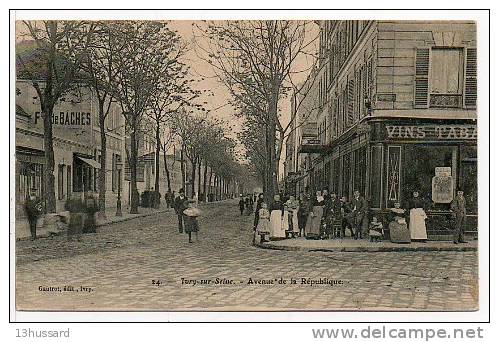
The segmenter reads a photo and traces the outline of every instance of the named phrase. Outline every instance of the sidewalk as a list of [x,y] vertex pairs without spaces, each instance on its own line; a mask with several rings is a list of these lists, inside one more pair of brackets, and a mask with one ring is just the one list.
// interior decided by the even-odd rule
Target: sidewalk
[[451,241],[429,241],[425,243],[419,242],[413,242],[409,244],[399,244],[388,241],[377,242],[371,242],[367,240],[355,240],[350,238],[346,238],[342,240],[337,239],[321,240],[309,240],[302,237],[261,243],[256,243],[257,247],[267,249],[291,251],[306,251],[311,252],[315,251],[338,252],[397,252],[420,251],[473,251],[477,250],[478,244],[478,240],[468,240],[468,242],[463,244],[455,244]]
[[[122,210],[122,216],[116,216],[116,207],[110,207],[106,208],[106,219],[104,220],[97,218],[97,227],[109,225],[115,223],[127,221],[136,218],[144,217],[158,213],[169,212],[174,213],[174,209],[165,207],[167,206],[163,202],[159,209],[139,207],[139,214],[130,214],[128,207],[124,206]],[[11,228],[10,234],[13,234],[15,229],[15,236],[16,240],[22,240],[29,239],[31,236],[27,219],[20,219],[15,221],[15,226]],[[40,218],[37,226],[37,238],[48,237],[52,235],[58,235],[66,231],[66,224],[61,224],[59,231],[49,230],[43,225],[43,218]],[[204,203],[200,203],[201,207],[223,202],[227,202],[234,199],[227,199],[219,201]]]

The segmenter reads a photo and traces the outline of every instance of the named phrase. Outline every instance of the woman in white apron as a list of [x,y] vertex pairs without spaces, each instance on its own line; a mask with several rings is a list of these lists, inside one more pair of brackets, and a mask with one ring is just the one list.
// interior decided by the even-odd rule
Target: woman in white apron
[[413,198],[409,202],[409,227],[411,238],[411,240],[420,241],[426,242],[427,238],[426,224],[425,221],[427,217],[424,209],[425,207],[423,199],[419,195],[419,191],[413,191]]
[[270,239],[281,239],[285,238],[285,230],[283,230],[283,226],[282,222],[284,214],[284,206],[280,199],[280,195],[275,195],[274,200],[270,206],[269,210],[270,212]]
[[310,221],[307,222],[306,233],[306,238],[316,239],[320,238],[320,233],[322,221],[323,211],[324,199],[322,195],[321,191],[317,191],[316,197],[312,199],[312,207],[310,217]]

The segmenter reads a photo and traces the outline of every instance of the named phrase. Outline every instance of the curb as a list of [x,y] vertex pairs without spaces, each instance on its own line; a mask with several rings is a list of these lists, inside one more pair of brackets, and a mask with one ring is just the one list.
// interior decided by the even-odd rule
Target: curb
[[402,246],[367,247],[363,246],[355,247],[356,246],[349,247],[333,247],[325,248],[309,247],[287,246],[282,246],[265,243],[256,243],[253,245],[259,248],[272,250],[293,251],[316,252],[417,252],[440,251],[456,251],[461,252],[474,251],[478,250],[476,246],[443,246],[445,247],[437,246],[412,247]]
[[[125,222],[133,219],[150,216],[156,214],[170,212],[168,211],[172,210],[174,214],[173,208],[162,209],[154,212],[140,214],[134,214],[134,216],[125,217],[119,220],[114,221],[104,222],[96,224],[96,228],[99,227],[103,227],[113,225],[113,224]],[[48,238],[54,236],[59,236],[65,233],[65,231],[61,231],[57,232],[48,232],[37,234],[37,239],[44,238]],[[203,206],[221,203],[232,200],[230,199],[226,200],[218,201],[203,203],[200,205]],[[20,238],[16,238],[16,241],[24,241],[29,240],[32,238],[28,236]]]

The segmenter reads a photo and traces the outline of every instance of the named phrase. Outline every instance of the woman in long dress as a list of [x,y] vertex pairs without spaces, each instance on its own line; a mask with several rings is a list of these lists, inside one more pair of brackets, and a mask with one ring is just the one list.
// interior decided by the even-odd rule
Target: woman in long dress
[[413,191],[413,198],[409,202],[409,228],[411,236],[411,240],[422,241],[427,241],[427,234],[425,221],[427,217],[425,210],[425,205],[423,199],[419,195],[419,191]]
[[320,238],[320,234],[322,221],[323,211],[324,199],[321,193],[321,191],[317,191],[315,198],[311,199],[312,205],[310,212],[309,219],[306,226],[306,238],[316,239]]
[[411,243],[411,235],[405,219],[405,210],[400,207],[400,203],[395,203],[393,208],[390,211],[390,221],[389,225],[390,241],[394,243]]
[[271,239],[280,239],[285,238],[285,231],[283,230],[283,226],[282,222],[284,213],[284,206],[280,199],[280,195],[275,195],[274,200],[270,206],[269,210],[270,212],[270,234]]

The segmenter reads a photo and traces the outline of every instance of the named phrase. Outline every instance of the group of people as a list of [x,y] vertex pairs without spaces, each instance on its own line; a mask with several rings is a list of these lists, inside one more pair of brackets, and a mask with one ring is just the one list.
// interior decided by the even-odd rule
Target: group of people
[[[281,194],[276,194],[269,205],[264,202],[263,193],[259,195],[256,207],[254,225],[255,236],[259,235],[262,242],[268,239],[279,239],[299,237],[304,237],[308,239],[343,239],[346,235],[346,231],[350,230],[350,237],[357,239],[367,238],[374,243],[380,241],[389,235],[391,241],[397,243],[409,243],[413,241],[427,242],[426,218],[427,218],[425,201],[417,190],[413,192],[406,209],[401,208],[400,202],[394,203],[388,216],[382,217],[375,215],[370,215],[368,203],[358,190],[353,191],[353,197],[349,200],[345,197],[338,197],[336,193],[330,193],[327,188],[317,191],[313,197],[302,193],[298,201],[294,196],[288,196]],[[454,243],[464,243],[464,234],[466,214],[466,202],[463,190],[458,190],[456,198],[452,202],[450,207],[454,220]]]
[[262,241],[267,238],[274,239],[291,238],[303,236],[310,239],[344,238],[347,227],[350,231],[350,235],[355,239],[362,238],[362,227],[368,208],[367,201],[361,196],[359,191],[354,191],[354,195],[349,202],[345,197],[340,198],[334,193],[329,194],[328,188],[321,191],[317,191],[314,196],[301,195],[299,199],[281,194],[276,194],[269,206],[263,202],[263,195],[259,196],[255,213],[255,221],[254,228],[257,234],[261,236]]

